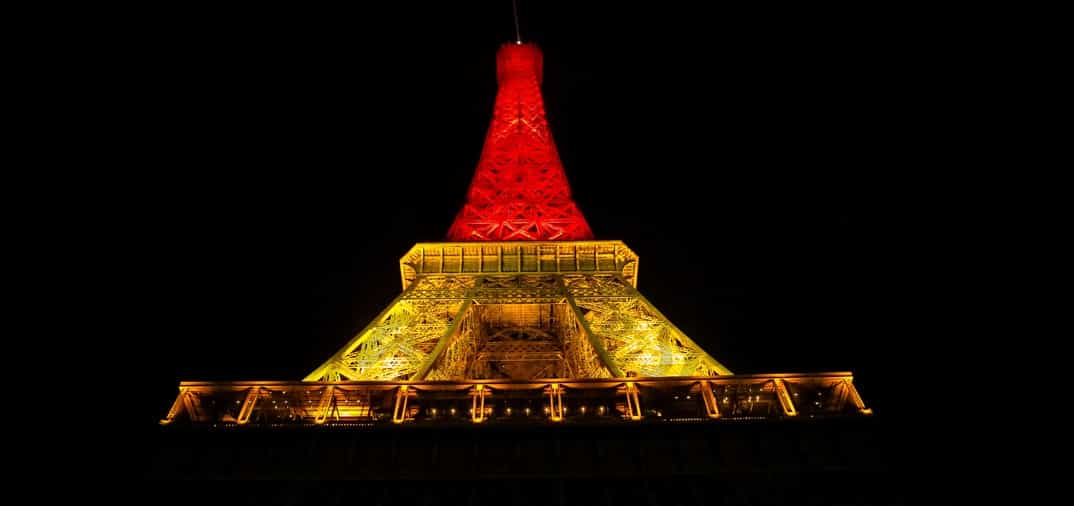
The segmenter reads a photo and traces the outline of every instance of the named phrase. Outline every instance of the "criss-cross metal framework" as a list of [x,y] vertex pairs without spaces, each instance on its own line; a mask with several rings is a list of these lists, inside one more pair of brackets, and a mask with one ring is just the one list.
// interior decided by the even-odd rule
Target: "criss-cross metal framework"
[[621,241],[586,241],[582,242],[424,243],[416,245],[400,261],[403,292],[389,307],[338,352],[304,379],[308,381],[369,380],[456,380],[502,378],[529,379],[544,377],[589,378],[640,376],[726,375],[731,373],[676,327],[636,290],[639,258]]
[[535,44],[510,44],[502,45],[497,55],[497,75],[499,86],[492,118],[480,159],[469,189],[466,203],[459,212],[448,234],[449,241],[585,240],[594,238],[588,224],[573,200],[564,168],[560,160],[547,120],[540,88],[543,65],[543,55]]

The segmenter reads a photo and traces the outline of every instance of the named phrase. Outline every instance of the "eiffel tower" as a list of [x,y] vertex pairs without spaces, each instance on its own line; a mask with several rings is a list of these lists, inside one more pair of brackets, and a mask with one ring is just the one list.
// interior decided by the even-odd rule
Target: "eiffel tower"
[[497,55],[498,90],[492,119],[466,201],[448,232],[448,243],[416,243],[399,261],[402,291],[373,321],[301,381],[181,382],[175,403],[161,423],[260,425],[507,423],[628,423],[644,420],[687,423],[727,419],[852,416],[870,413],[855,389],[851,373],[735,375],[681,331],[638,291],[639,257],[621,240],[596,240],[574,200],[547,121],[540,89],[543,57],[537,45],[522,42],[502,44]]

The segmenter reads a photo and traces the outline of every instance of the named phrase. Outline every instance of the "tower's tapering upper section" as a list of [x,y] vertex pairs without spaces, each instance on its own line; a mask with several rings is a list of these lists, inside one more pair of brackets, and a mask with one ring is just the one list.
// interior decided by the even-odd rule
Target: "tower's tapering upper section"
[[493,116],[478,165],[467,195],[467,201],[447,233],[450,241],[572,240],[592,239],[592,231],[572,199],[568,182],[547,122],[540,86],[542,75],[542,53],[534,43],[507,43],[500,47],[497,56],[497,77],[499,86]]

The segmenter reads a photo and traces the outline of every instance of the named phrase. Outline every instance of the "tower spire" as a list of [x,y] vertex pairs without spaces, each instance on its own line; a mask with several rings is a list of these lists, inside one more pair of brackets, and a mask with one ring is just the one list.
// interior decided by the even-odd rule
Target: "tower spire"
[[591,240],[593,235],[584,217],[572,199],[568,182],[548,125],[540,88],[543,66],[543,55],[534,43],[506,43],[501,46],[497,55],[497,76],[499,85],[493,115],[478,165],[468,191],[467,200],[448,233],[448,239],[454,241],[573,240]]
[[513,13],[515,30],[516,34],[516,44],[522,44],[520,33],[518,12],[517,5],[517,0],[512,0]]

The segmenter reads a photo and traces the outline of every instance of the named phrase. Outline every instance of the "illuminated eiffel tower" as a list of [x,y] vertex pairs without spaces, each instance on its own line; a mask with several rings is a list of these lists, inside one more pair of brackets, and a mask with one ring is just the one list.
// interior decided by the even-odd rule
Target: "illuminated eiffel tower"
[[179,420],[218,424],[473,423],[523,421],[534,423],[601,423],[647,419],[682,422],[728,418],[838,416],[868,413],[848,373],[735,375],[682,332],[637,290],[639,258],[621,240],[596,240],[574,201],[548,125],[541,94],[542,54],[535,44],[507,43],[497,54],[498,89],[493,117],[466,202],[447,234],[451,242],[415,244],[400,260],[402,293],[366,327],[300,382],[185,382],[164,424]]

